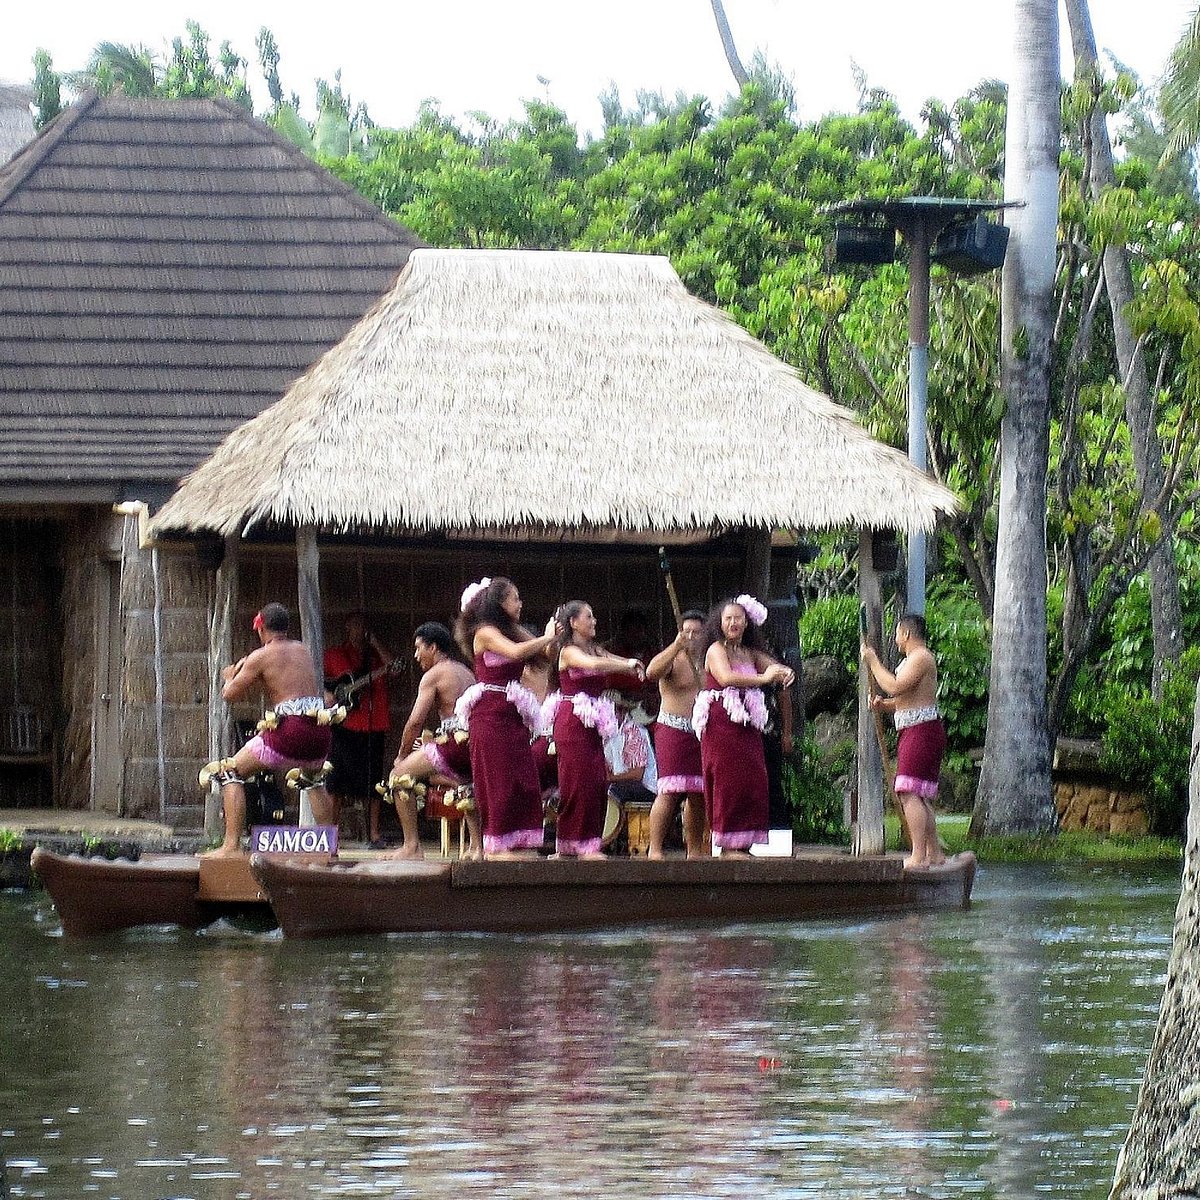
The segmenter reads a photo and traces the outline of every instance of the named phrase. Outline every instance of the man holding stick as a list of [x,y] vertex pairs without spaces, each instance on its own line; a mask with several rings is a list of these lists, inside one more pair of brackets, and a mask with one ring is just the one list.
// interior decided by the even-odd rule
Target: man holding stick
[[653,657],[647,668],[647,679],[658,682],[661,702],[654,735],[654,746],[658,769],[658,790],[650,812],[648,858],[662,858],[664,840],[675,813],[680,796],[684,801],[684,831],[688,858],[702,857],[705,818],[700,743],[692,725],[692,711],[703,679],[699,654],[705,619],[704,614],[693,609],[679,615],[679,633],[673,642]]
[[945,729],[936,705],[937,663],[928,647],[925,620],[918,614],[903,615],[896,626],[895,643],[904,658],[894,674],[886,669],[875,650],[864,640],[861,646],[861,658],[886,696],[871,696],[870,704],[875,711],[891,712],[899,735],[894,789],[907,823],[912,843],[912,854],[905,859],[905,867],[938,866],[946,860],[938,839],[932,801],[938,793],[941,763],[946,741]]

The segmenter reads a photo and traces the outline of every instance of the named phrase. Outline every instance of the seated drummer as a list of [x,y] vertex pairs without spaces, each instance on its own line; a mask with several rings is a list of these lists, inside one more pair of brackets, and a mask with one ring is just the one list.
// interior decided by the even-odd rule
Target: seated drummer
[[[296,767],[319,772],[332,745],[329,723],[320,724],[315,715],[325,707],[312,657],[305,644],[289,637],[290,611],[280,603],[269,603],[254,617],[253,628],[260,643],[258,648],[222,670],[222,697],[230,705],[260,690],[278,718],[277,727],[264,730],[244,745],[233,758],[214,762],[204,769],[221,784],[224,815],[224,838],[220,847],[209,853],[219,857],[238,853],[245,824],[245,779],[262,771],[273,771]],[[310,788],[309,797],[315,819],[321,824],[331,823],[333,803],[323,785]]]
[[[416,698],[405,724],[392,774],[396,778],[407,776],[416,781],[434,777],[452,787],[470,782],[470,758],[467,740],[454,736],[466,730],[455,714],[456,701],[477,681],[461,658],[449,628],[438,622],[425,622],[414,633],[414,657],[423,672]],[[415,794],[410,791],[397,792],[397,811],[403,835],[403,844],[387,856],[394,858],[422,858],[423,852],[419,839]],[[464,814],[473,849],[469,857],[479,857],[481,843],[477,810],[471,809]],[[434,737],[424,735],[436,713],[438,723]]]
[[619,721],[617,733],[605,743],[604,749],[609,771],[609,791],[623,804],[643,804],[649,807],[653,802],[657,786],[656,762],[647,727],[652,720],[635,697],[619,692],[610,692]]

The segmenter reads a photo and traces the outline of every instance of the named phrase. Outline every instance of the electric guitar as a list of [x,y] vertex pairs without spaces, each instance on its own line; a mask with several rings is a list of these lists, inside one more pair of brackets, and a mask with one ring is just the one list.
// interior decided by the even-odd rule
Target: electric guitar
[[335,703],[353,710],[361,701],[360,692],[371,685],[374,681],[384,675],[397,673],[402,665],[397,658],[368,672],[355,676],[348,672],[334,679],[324,681],[327,687],[334,697]]

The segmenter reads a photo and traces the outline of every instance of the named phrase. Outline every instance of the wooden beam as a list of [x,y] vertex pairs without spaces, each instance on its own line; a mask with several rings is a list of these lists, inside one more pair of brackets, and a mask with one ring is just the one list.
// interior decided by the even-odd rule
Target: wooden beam
[[316,527],[302,524],[296,531],[296,541],[301,639],[308,648],[313,659],[318,687],[323,679],[323,640],[319,572],[319,552]]
[[[234,661],[233,633],[238,601],[238,583],[240,538],[235,534],[225,538],[223,556],[216,568],[209,642],[208,756],[210,761],[231,755],[233,748],[233,728],[229,709],[222,697],[221,669]],[[220,796],[211,787],[205,798],[204,828],[207,838],[219,838],[223,833]]]
[[743,587],[746,592],[765,603],[769,600],[771,553],[771,529],[752,527],[745,530],[743,579]]
[[[875,718],[869,707],[870,688],[867,669],[860,662],[858,688],[857,820],[851,825],[851,852],[856,855],[874,855],[884,853],[884,773],[875,727]],[[866,615],[866,638],[877,650],[881,648],[882,628],[882,611],[880,578],[874,564],[871,531],[864,529],[859,532],[859,598]]]

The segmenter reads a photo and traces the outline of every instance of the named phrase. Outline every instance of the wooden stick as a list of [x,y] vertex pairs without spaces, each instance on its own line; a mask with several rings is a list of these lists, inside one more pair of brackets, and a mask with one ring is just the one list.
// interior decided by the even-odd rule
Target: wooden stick
[[[664,575],[667,590],[678,632],[682,633],[683,621],[681,608],[677,596],[665,547],[659,546],[659,565]],[[702,681],[702,674],[689,652],[687,656],[698,684]]]

